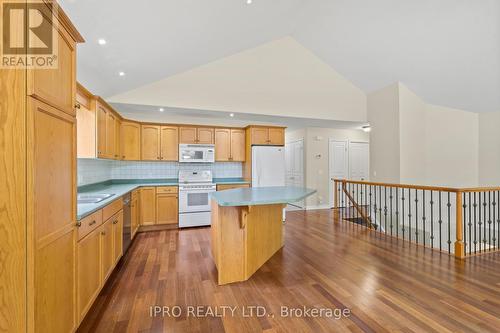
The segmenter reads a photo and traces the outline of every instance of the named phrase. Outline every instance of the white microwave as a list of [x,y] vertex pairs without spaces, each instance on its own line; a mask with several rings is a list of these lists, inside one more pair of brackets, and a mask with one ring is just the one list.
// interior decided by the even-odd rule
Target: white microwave
[[211,144],[179,144],[179,162],[188,163],[211,163],[215,162],[215,145]]

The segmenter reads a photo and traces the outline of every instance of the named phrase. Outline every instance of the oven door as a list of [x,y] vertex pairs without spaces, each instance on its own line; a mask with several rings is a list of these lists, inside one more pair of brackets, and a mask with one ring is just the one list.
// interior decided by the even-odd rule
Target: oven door
[[210,197],[211,190],[202,189],[204,190],[179,190],[179,213],[202,212],[207,212],[211,210]]

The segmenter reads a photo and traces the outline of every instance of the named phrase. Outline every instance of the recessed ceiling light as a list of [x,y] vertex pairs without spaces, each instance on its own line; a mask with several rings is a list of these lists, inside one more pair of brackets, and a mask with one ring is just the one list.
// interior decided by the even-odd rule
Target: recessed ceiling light
[[107,43],[106,40],[101,38],[102,39],[98,39],[98,44],[101,45],[105,45]]
[[252,0],[247,0],[246,3],[248,4],[252,4]]
[[162,112],[164,111],[164,108],[159,108],[159,111]]
[[234,113],[230,113],[229,117],[230,115],[230,117],[234,117]]
[[125,72],[122,71],[118,73],[120,77],[121,76],[125,76]]

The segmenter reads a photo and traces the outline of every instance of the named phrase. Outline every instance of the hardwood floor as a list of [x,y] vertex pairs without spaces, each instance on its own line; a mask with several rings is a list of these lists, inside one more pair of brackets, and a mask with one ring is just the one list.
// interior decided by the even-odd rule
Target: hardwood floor
[[[140,234],[81,325],[79,332],[342,332],[500,332],[500,252],[459,261],[452,257],[374,233],[354,224],[333,222],[333,213],[330,209],[304,212],[299,211],[287,213],[285,246],[246,282],[222,286],[216,285],[216,270],[210,252],[210,232],[208,228],[154,232]],[[315,308],[350,309],[351,315],[337,320],[331,317],[311,318],[289,318],[280,316],[280,306]],[[233,317],[230,311],[223,317],[211,316],[203,318],[193,317],[187,313],[188,306],[210,306],[238,306]],[[179,317],[150,315],[150,306],[179,306],[183,311]],[[266,317],[244,316],[242,311],[253,305],[266,307]]]

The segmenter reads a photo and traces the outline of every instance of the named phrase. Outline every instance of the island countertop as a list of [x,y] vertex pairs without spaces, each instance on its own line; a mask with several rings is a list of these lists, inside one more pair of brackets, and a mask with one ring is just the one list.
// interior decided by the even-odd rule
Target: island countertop
[[282,186],[278,187],[261,187],[241,188],[211,193],[211,198],[216,201],[219,206],[249,206],[260,205],[287,204],[297,202],[315,193],[317,190],[301,187]]

